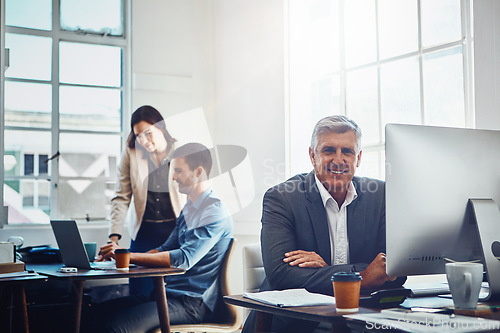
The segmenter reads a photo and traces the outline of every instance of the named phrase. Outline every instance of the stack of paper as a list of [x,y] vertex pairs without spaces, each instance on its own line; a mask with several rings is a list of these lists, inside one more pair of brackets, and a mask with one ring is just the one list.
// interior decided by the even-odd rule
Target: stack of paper
[[244,293],[243,296],[260,302],[276,306],[283,307],[304,306],[327,305],[335,305],[335,297],[309,292],[305,289],[287,289],[289,290],[275,291],[269,291],[253,293]]

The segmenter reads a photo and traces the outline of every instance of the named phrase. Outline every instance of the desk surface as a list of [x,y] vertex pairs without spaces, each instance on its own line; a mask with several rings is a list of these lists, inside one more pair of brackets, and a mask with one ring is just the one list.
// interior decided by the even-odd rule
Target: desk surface
[[65,265],[59,264],[39,264],[33,265],[29,264],[28,268],[40,274],[53,278],[60,279],[83,280],[102,279],[123,278],[149,277],[184,274],[185,270],[177,268],[154,268],[138,266],[130,268],[128,271],[123,271],[114,269],[108,270],[96,270],[78,269],[78,272],[74,273],[66,273],[60,272],[60,268]]
[[[227,303],[255,310],[266,313],[275,314],[294,318],[319,322],[325,322],[333,325],[338,324],[346,325],[357,330],[363,330],[366,326],[366,322],[357,322],[351,319],[347,320],[342,316],[350,313],[342,312],[337,312],[334,305],[315,306],[305,307],[287,307],[281,308],[273,305],[269,305],[246,298],[241,295],[232,295],[230,296],[224,296],[224,301]],[[500,305],[495,305],[499,303],[479,303],[477,311],[472,311],[468,313],[464,312],[456,312],[459,314],[475,317],[479,317],[487,319],[500,320]],[[359,311],[351,314],[371,314],[380,312],[380,310],[360,307]],[[431,304],[434,302],[439,303],[440,298],[436,297],[425,297]],[[492,310],[490,311],[481,311],[480,308],[487,306]],[[499,332],[496,328],[492,330],[492,332]],[[386,332],[388,330],[377,330]]]
[[[241,295],[231,295],[229,296],[224,296],[224,301],[230,304],[268,313],[291,317],[295,318],[320,322],[335,323],[343,320],[342,316],[349,313],[345,312],[338,312],[335,305],[309,306],[307,307],[280,307],[266,304],[246,298]],[[376,313],[380,312],[379,310],[360,307],[358,312],[354,313]]]
[[29,273],[24,275],[3,277],[0,274],[0,283],[3,284],[11,284],[9,283],[15,284],[26,283],[34,281],[46,281],[48,277],[41,275],[39,275],[35,273]]
[[138,266],[132,267],[127,271],[115,270],[94,270],[80,269],[75,273],[63,273],[59,271],[63,264],[40,264],[34,265],[29,264],[28,268],[48,277],[54,279],[69,280],[72,284],[73,304],[72,315],[70,319],[71,327],[67,327],[67,331],[80,332],[81,310],[82,305],[83,285],[85,280],[103,279],[153,277],[153,281],[161,330],[163,333],[170,332],[168,313],[168,307],[165,288],[164,276],[184,274],[186,270],[175,268],[151,268]]

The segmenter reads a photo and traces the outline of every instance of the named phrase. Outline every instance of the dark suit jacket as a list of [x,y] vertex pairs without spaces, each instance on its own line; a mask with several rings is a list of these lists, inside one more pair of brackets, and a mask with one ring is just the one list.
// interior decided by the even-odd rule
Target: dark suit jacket
[[[347,208],[347,230],[349,242],[349,252],[350,264],[344,265],[327,266],[322,268],[307,268],[293,267],[283,261],[286,252],[294,250],[314,251],[322,257],[327,264],[331,263],[331,252],[328,223],[325,209],[312,171],[308,174],[300,174],[268,190],[264,196],[262,221],[261,240],[262,253],[266,278],[260,290],[279,290],[295,288],[305,288],[311,292],[333,295],[331,277],[334,273],[342,271],[363,271],[380,252],[385,252],[385,185],[383,181],[367,178],[354,177],[353,182],[358,196]],[[311,332],[316,327],[317,323],[273,316],[272,332],[300,333]],[[256,317],[253,310],[245,323],[243,332],[255,332]],[[402,285],[404,278],[383,285],[381,289]]]
[[351,264],[343,265],[327,266],[322,268],[307,268],[293,267],[283,261],[285,252],[296,250],[314,251],[322,257],[327,264],[331,263],[331,252],[328,223],[326,213],[315,179],[314,172],[307,174],[300,174],[268,190],[264,197],[263,206],[261,241],[263,259],[267,282],[263,287],[272,290],[278,289],[305,288],[311,292],[333,295],[331,277],[334,273],[342,271],[363,271],[380,252],[385,252],[385,182],[376,179],[354,177],[353,182],[358,196],[347,208],[347,231],[349,242],[349,256]]

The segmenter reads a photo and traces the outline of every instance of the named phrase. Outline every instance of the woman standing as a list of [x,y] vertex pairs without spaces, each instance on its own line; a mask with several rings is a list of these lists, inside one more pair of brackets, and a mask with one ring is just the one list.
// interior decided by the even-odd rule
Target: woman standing
[[[127,140],[127,145],[118,168],[118,180],[116,186],[116,192],[111,201],[111,227],[109,240],[118,243],[121,237],[124,222],[130,206],[132,206],[129,230],[131,241],[131,252],[146,252],[163,244],[175,226],[175,222],[185,202],[184,196],[179,193],[175,183],[169,178],[170,158],[175,148],[175,140],[167,131],[163,117],[154,107],[145,105],[140,107],[131,116],[131,131]],[[132,294],[149,293],[152,286],[141,286],[141,279],[136,279],[130,283],[130,290]]]

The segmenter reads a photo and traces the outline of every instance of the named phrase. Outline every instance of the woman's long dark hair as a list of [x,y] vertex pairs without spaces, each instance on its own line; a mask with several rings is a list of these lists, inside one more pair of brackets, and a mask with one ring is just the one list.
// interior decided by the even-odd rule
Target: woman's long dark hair
[[127,142],[128,147],[132,149],[136,148],[135,141],[136,143],[136,137],[133,128],[134,126],[142,121],[144,121],[158,128],[163,133],[166,140],[169,145],[173,144],[177,140],[172,137],[167,130],[165,124],[164,120],[161,114],[153,106],[145,105],[140,107],[132,114],[131,121],[131,131],[128,137]]

